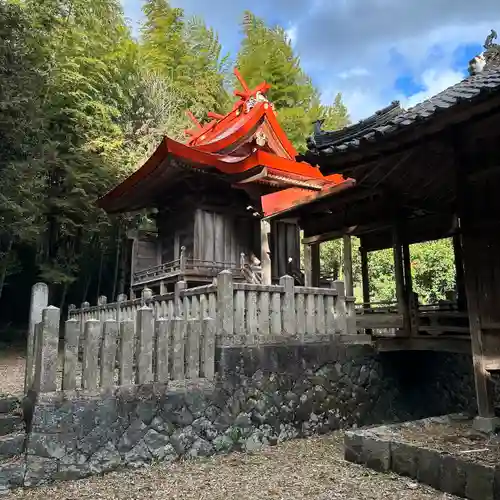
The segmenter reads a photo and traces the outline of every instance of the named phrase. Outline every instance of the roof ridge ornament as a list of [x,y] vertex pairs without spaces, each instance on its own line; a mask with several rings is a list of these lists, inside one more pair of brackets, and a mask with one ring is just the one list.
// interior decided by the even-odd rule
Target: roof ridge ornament
[[495,66],[500,66],[500,45],[492,42],[497,39],[497,32],[492,28],[490,33],[486,38],[484,45],[484,51],[469,61],[468,70],[471,76],[477,75],[485,70]]

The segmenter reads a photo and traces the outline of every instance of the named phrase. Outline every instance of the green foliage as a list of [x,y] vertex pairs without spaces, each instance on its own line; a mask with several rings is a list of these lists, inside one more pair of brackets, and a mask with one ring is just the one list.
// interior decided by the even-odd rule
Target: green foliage
[[[230,59],[223,53],[218,34],[198,18],[185,19],[183,10],[171,7],[167,0],[147,0],[144,5],[145,20],[136,41],[125,21],[119,0],[0,0],[0,261],[0,296],[4,285],[24,287],[24,294],[38,278],[50,283],[54,302],[91,300],[100,293],[111,294],[124,292],[124,279],[117,283],[128,229],[148,225],[144,214],[109,217],[96,207],[95,200],[137,168],[165,135],[181,140],[184,129],[190,125],[183,112],[188,107],[202,120],[208,111],[225,112],[230,105],[228,89],[236,83],[229,77]],[[266,26],[263,21],[247,11],[243,25],[244,36],[236,63],[250,86],[266,81],[272,85],[268,98],[276,105],[279,120],[297,149],[302,150],[313,121],[322,118],[326,129],[336,129],[347,124],[350,118],[339,94],[330,105],[324,105],[282,28]],[[453,255],[449,240],[411,246],[414,287],[424,303],[439,300],[454,283]],[[370,254],[371,300],[394,300],[393,262],[391,249]],[[342,244],[337,241],[321,244],[322,273],[342,279]],[[354,280],[357,299],[361,297],[358,240],[353,241]]]
[[244,14],[242,27],[244,36],[237,58],[236,65],[249,86],[253,87],[264,81],[270,84],[271,88],[267,95],[270,100],[275,105],[280,123],[297,150],[303,151],[306,143],[306,137],[311,134],[312,122],[320,118],[326,118],[328,128],[334,129],[344,126],[348,123],[348,114],[339,94],[331,106],[321,106],[319,95],[310,78],[301,67],[299,58],[295,55],[290,41],[287,36],[286,31],[280,26],[268,27],[263,20],[248,11]]

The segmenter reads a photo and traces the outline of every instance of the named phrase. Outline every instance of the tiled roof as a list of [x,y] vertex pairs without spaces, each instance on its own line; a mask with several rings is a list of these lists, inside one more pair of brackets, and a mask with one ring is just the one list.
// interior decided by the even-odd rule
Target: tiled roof
[[317,123],[313,135],[308,140],[307,146],[311,154],[327,155],[349,151],[355,149],[368,142],[375,142],[378,138],[396,133],[407,127],[421,123],[450,108],[465,101],[472,101],[486,95],[500,92],[500,67],[497,66],[467,78],[433,97],[407,110],[402,110],[397,102],[354,125],[350,126],[338,131],[321,131],[321,122]]

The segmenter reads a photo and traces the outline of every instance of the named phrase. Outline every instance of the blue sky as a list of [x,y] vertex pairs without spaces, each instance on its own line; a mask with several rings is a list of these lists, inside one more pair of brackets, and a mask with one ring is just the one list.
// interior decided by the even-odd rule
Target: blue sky
[[[239,26],[243,11],[247,9],[262,17],[270,24],[279,24],[287,29],[304,68],[322,93],[322,101],[329,103],[337,92],[341,92],[353,120],[358,120],[389,104],[392,100],[400,100],[404,106],[408,107],[435,94],[466,76],[468,61],[482,50],[482,45],[491,28],[500,32],[500,2],[495,0],[349,0],[171,0],[172,5],[185,9],[186,15],[201,15],[208,24],[217,30],[225,50],[235,57],[241,37]],[[135,27],[140,20],[142,0],[122,0],[126,15]]]

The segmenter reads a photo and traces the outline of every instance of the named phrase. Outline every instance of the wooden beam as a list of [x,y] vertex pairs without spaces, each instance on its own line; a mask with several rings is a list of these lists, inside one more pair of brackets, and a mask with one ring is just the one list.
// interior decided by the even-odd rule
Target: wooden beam
[[344,270],[343,268],[344,274],[345,292],[347,296],[354,296],[353,277],[352,252],[352,243],[350,235],[344,235],[343,238]]

